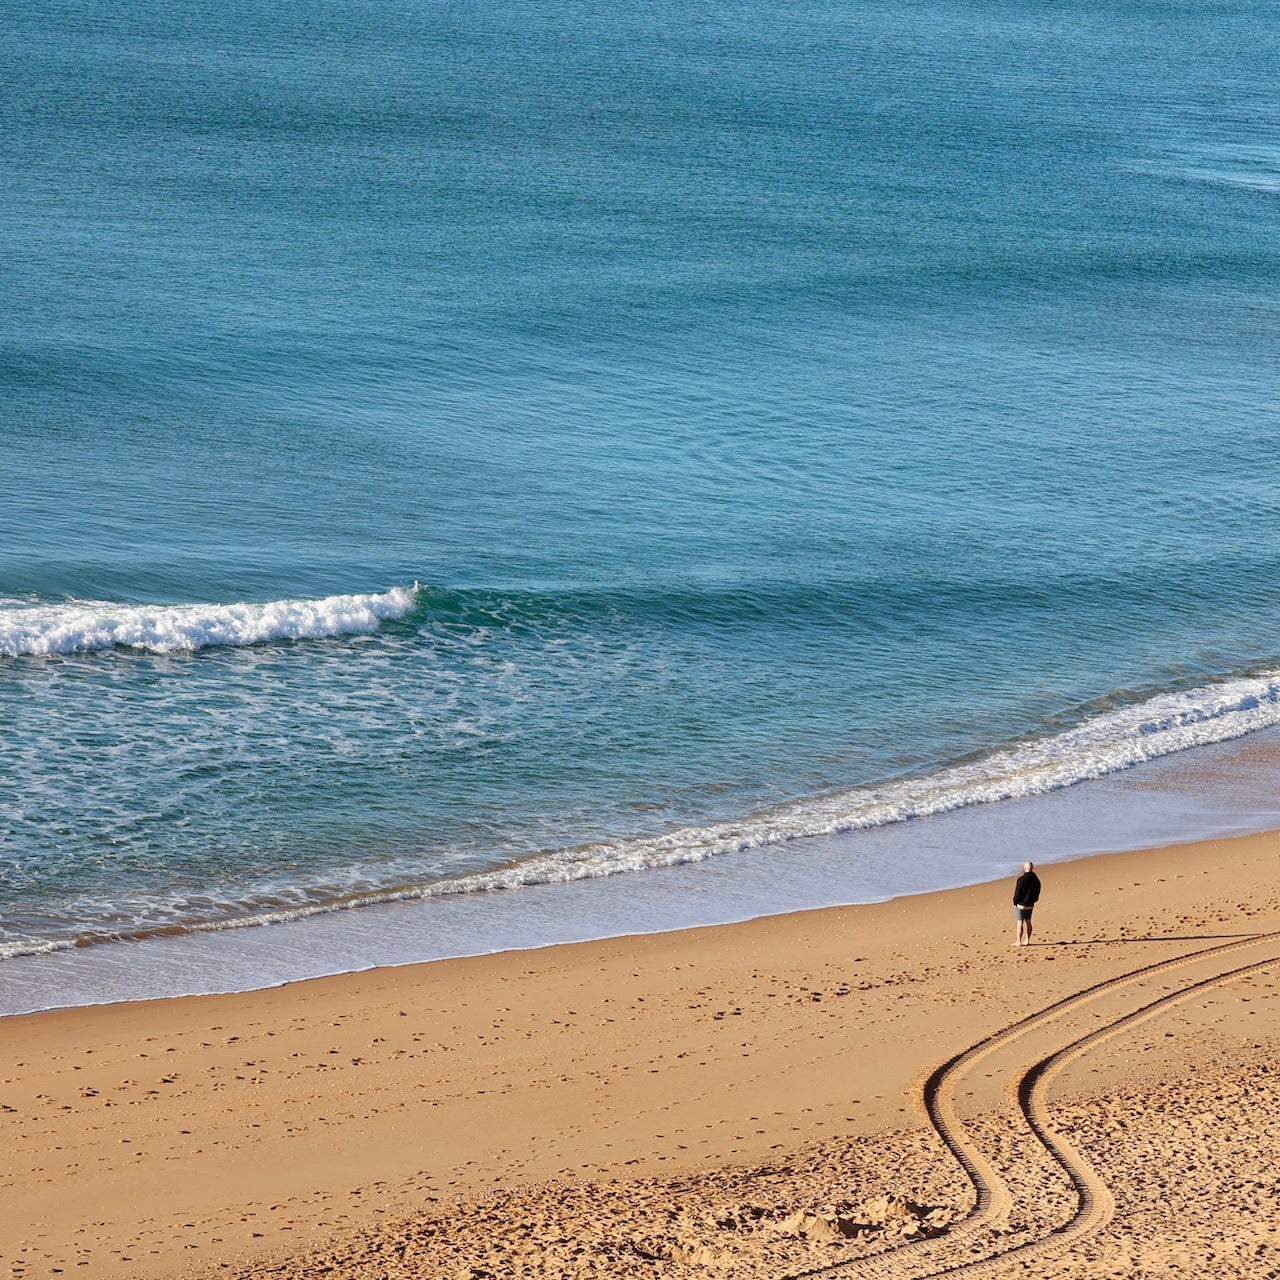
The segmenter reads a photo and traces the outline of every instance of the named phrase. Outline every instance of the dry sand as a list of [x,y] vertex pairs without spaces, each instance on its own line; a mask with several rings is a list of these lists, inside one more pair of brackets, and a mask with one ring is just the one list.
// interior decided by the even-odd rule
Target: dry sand
[[877,905],[776,917],[738,925],[379,971],[246,994],[61,1011],[0,1021],[0,1274],[27,1277],[445,1277],[915,1277],[942,1273],[982,1276],[1280,1276],[1280,1072],[1274,1071],[1280,951],[1280,836],[1274,834],[1047,866],[1033,947],[1013,949],[1009,881]]

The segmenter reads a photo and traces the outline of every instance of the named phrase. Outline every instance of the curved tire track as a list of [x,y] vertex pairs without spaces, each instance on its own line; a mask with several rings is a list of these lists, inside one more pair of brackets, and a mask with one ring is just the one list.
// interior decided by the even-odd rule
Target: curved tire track
[[[968,1216],[942,1236],[912,1242],[889,1251],[797,1274],[796,1279],[824,1275],[882,1280],[923,1280],[936,1276],[992,1277],[1004,1271],[1010,1260],[1055,1256],[1106,1225],[1114,1213],[1114,1200],[1108,1187],[1074,1146],[1054,1128],[1047,1102],[1048,1085],[1071,1061],[1175,1005],[1196,998],[1211,987],[1280,964],[1280,932],[1272,932],[1158,961],[1084,988],[975,1043],[938,1066],[923,1083],[923,1101],[929,1120],[974,1187],[976,1200]],[[1018,1069],[1014,1078],[1018,1106],[1028,1127],[1069,1181],[1078,1204],[1068,1221],[1047,1235],[983,1257],[963,1256],[983,1230],[998,1231],[1013,1207],[1013,1196],[998,1167],[966,1129],[955,1106],[956,1089],[965,1075],[987,1057],[1034,1030],[1050,1026],[1105,995],[1190,966],[1199,965],[1268,943],[1275,954],[1240,966],[1216,969],[1208,976],[1156,998]]]

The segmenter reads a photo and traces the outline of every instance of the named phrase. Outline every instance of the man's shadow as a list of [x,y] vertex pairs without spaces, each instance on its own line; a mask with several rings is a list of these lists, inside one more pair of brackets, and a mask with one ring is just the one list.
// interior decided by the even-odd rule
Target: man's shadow
[[1205,941],[1226,941],[1262,937],[1260,933],[1235,933],[1218,935],[1147,935],[1118,938],[1103,938],[1060,940],[1032,942],[1023,945],[1043,947],[1094,947],[1141,943],[1179,943]]

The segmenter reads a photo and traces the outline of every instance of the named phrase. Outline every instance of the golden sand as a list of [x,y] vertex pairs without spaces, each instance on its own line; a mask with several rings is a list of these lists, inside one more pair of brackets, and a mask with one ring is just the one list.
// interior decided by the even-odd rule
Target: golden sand
[[1012,878],[992,885],[727,926],[362,973],[259,992],[61,1011],[4,1020],[0,1071],[0,1274],[16,1276],[374,1278],[926,1276],[974,1261],[973,1276],[1280,1276],[1280,1076],[1274,1073],[1280,957],[1280,836],[1271,834],[1043,867],[1034,946],[1012,949]]

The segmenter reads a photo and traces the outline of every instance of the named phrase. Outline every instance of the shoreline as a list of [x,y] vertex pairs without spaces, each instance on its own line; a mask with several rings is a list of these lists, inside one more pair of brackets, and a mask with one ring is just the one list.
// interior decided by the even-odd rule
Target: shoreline
[[1139,851],[1194,840],[1222,838],[1280,827],[1280,728],[1174,755],[1045,795],[978,805],[938,816],[835,836],[810,838],[684,865],[572,882],[368,906],[280,923],[70,949],[0,961],[0,1016],[132,1000],[259,990],[307,979],[427,962],[739,922],[831,906],[863,905],[985,882],[1033,852],[1037,862],[1056,865],[1110,851]]
[[[776,1163],[783,1155],[834,1142],[858,1147],[922,1130],[917,1082],[941,1060],[1029,1012],[1124,971],[1280,929],[1280,831],[1045,865],[1033,947],[1012,950],[1011,878],[862,906],[819,909],[729,924],[351,973],[242,993],[55,1010],[7,1018],[0,1119],[8,1138],[1,1177],[16,1243],[0,1255],[18,1275],[153,1277],[244,1274],[266,1258],[295,1258],[351,1233],[383,1232],[406,1215],[528,1191],[550,1181],[618,1185]],[[1265,1030],[1276,1000],[1269,988],[1192,1036],[1161,1037],[1136,1054],[1122,1035],[1067,1084],[1087,1100],[1146,1081],[1154,1087],[1222,1058],[1222,1045]],[[1000,1105],[1000,1088],[979,1081],[964,1105],[980,1114]]]

